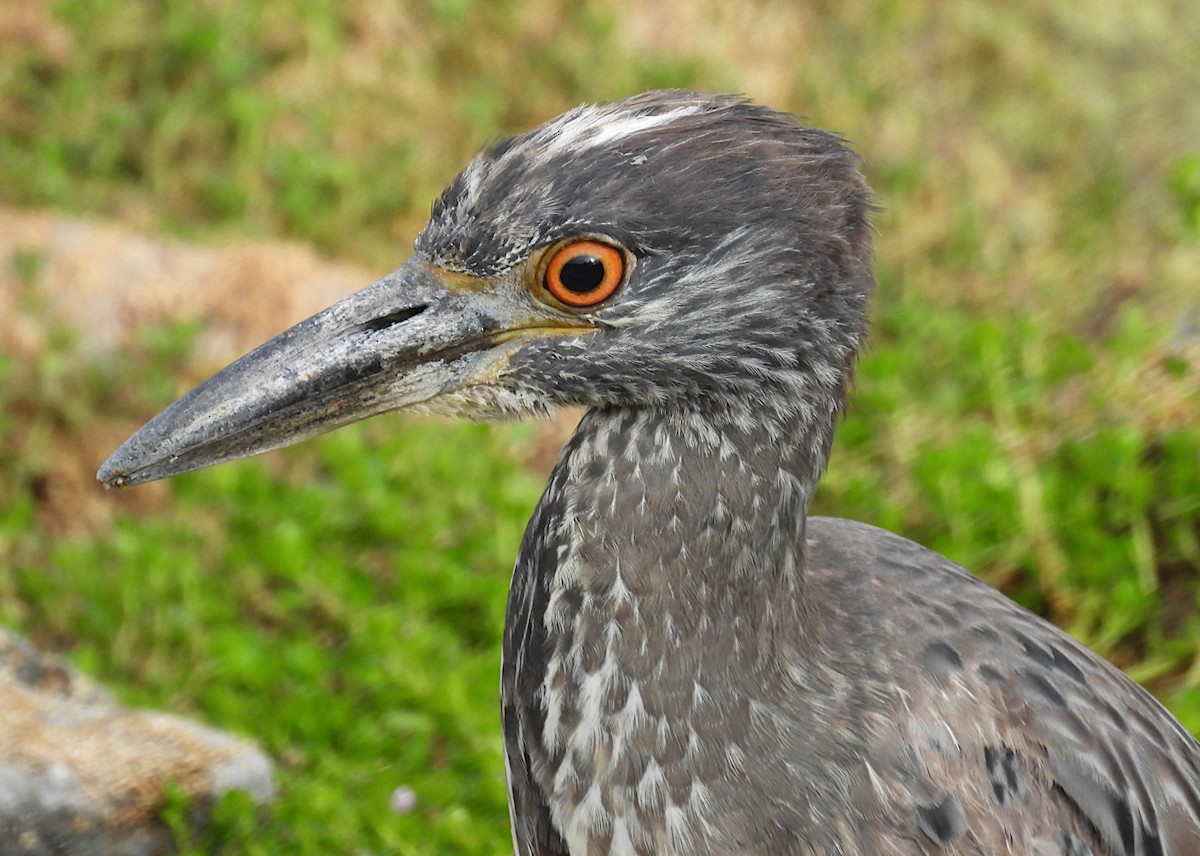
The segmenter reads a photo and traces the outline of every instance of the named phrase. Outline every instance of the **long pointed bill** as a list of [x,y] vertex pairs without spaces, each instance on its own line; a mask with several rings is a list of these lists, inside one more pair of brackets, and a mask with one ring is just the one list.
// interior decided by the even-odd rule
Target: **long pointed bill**
[[503,345],[523,335],[540,332],[566,332],[567,323],[554,324],[532,312],[530,303],[499,291],[446,287],[453,274],[438,275],[418,260],[410,260],[391,275],[293,327],[226,368],[167,408],[120,446],[101,467],[96,478],[111,487],[141,483],[282,447],[379,413],[425,403],[449,391],[494,378],[512,352]]

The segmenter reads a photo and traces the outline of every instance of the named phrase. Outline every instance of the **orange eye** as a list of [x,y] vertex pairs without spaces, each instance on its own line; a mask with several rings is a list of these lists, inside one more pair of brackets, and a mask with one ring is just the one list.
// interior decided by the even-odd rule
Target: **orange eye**
[[544,288],[558,301],[570,307],[585,308],[596,306],[611,296],[621,284],[625,275],[625,257],[619,249],[611,245],[591,240],[580,240],[565,244],[553,253],[543,275]]

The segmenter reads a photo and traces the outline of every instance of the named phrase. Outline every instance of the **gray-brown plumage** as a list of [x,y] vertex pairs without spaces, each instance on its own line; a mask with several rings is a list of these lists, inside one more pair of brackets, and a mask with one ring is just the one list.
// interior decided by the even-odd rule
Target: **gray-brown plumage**
[[401,408],[494,418],[581,404],[588,410],[554,470],[520,548],[510,593],[501,692],[515,847],[522,856],[621,854],[784,854],[1102,856],[1184,856],[1200,853],[1200,752],[1194,739],[1149,695],[1094,654],[938,555],[863,523],[806,517],[863,338],[873,278],[866,192],[853,157],[838,139],[734,98],[661,91],[576,111],[483,152],[442,194],[410,260],[390,276],[283,334],[180,400],[122,446],[98,473],[108,485],[135,483],[273,448],[376,413]]

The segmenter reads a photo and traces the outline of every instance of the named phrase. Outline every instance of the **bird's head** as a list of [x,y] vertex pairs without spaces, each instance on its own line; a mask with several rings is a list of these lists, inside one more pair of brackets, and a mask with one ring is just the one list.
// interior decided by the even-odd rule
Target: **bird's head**
[[834,136],[799,126],[791,117],[732,97],[657,91],[606,105],[582,107],[482,152],[443,192],[408,261],[385,278],[290,329],[223,370],[156,417],[116,451],[97,475],[110,486],[138,483],[279,447],[382,412],[401,409],[498,419],[562,406],[659,408],[726,413],[783,425],[789,421],[826,422],[842,403],[863,329],[873,279],[868,218],[869,196],[851,152]]

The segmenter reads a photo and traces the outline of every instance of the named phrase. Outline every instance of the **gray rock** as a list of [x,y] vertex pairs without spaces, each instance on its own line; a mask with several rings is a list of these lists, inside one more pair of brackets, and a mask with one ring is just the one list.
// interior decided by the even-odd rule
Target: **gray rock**
[[143,856],[173,852],[173,838],[158,816],[169,787],[190,797],[189,819],[202,826],[215,799],[231,790],[246,791],[257,804],[266,805],[275,795],[270,761],[258,748],[223,733],[171,715],[122,707],[93,682],[78,674],[58,658],[38,651],[26,641],[0,629],[0,856]]

